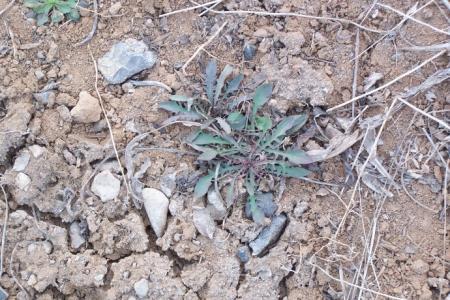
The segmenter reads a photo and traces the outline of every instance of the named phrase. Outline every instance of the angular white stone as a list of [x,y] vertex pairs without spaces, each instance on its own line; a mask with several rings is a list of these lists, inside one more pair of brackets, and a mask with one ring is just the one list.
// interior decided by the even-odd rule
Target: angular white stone
[[17,174],[15,178],[15,185],[21,190],[26,191],[29,189],[31,182],[31,180],[29,176],[24,173],[21,172]]
[[34,158],[39,158],[45,151],[47,149],[38,145],[31,145],[33,146],[29,146],[28,148],[31,152]]
[[100,199],[104,202],[112,200],[118,196],[120,191],[120,180],[115,177],[109,170],[105,170],[95,176],[91,186],[91,189],[93,193],[100,197]]

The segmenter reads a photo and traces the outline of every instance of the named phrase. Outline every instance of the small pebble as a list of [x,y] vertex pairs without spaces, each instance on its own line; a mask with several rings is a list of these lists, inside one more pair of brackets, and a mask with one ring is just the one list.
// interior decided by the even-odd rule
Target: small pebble
[[30,156],[31,158],[29,151],[25,150],[23,151],[21,151],[17,157],[14,162],[13,169],[14,171],[19,172],[25,170],[30,160]]
[[248,43],[247,42],[244,46],[243,50],[244,60],[246,61],[250,61],[254,58],[256,53],[256,49],[255,45]]
[[242,263],[247,263],[250,259],[250,252],[247,246],[243,246],[239,248],[236,254],[239,259]]
[[134,284],[134,289],[136,294],[139,298],[143,298],[146,297],[149,290],[149,283],[147,279],[143,278],[142,278]]
[[31,152],[34,158],[38,158],[41,157],[46,150],[45,148],[38,145],[31,145],[33,146],[29,146],[28,148]]
[[109,170],[105,170],[95,176],[91,186],[91,189],[93,193],[100,197],[100,199],[104,202],[115,199],[119,195],[120,189],[120,180],[115,177]]
[[70,226],[69,231],[71,242],[71,247],[75,249],[77,249],[81,247],[86,241],[84,237],[83,237],[81,233],[81,229],[79,225],[79,222],[73,222]]
[[24,173],[21,172],[17,174],[15,178],[15,184],[19,189],[24,191],[28,191],[29,187],[30,187],[31,181],[30,177]]

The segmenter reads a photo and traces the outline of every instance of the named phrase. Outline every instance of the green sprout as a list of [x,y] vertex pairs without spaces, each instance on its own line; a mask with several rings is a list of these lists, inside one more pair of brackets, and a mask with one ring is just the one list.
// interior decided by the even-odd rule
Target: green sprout
[[264,220],[264,214],[257,202],[258,187],[261,180],[270,176],[277,178],[282,177],[304,178],[311,172],[299,165],[311,163],[310,157],[302,150],[293,148],[287,141],[289,136],[296,134],[308,119],[307,114],[288,115],[275,125],[270,115],[261,113],[263,107],[272,96],[272,84],[263,84],[256,88],[252,97],[237,96],[244,75],[239,75],[226,82],[227,78],[233,73],[233,69],[228,64],[223,70],[217,79],[217,66],[215,61],[210,61],[206,68],[205,77],[206,99],[173,94],[168,101],[160,103],[160,108],[176,114],[166,121],[178,121],[195,123],[200,129],[196,130],[188,139],[187,144],[199,152],[198,161],[205,171],[205,175],[199,179],[194,189],[194,198],[202,198],[214,184],[217,191],[218,184],[225,186],[227,203],[233,202],[238,180],[242,181],[248,194],[247,205],[254,221],[260,223]]
[[65,16],[70,20],[77,21],[81,17],[77,8],[77,0],[24,0],[24,5],[32,10],[36,15],[37,26],[41,26],[49,22],[49,19],[53,23],[59,23],[63,21]]

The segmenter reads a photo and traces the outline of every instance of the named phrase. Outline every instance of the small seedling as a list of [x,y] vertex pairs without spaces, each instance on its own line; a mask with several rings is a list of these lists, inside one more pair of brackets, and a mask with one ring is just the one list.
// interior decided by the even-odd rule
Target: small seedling
[[24,0],[24,5],[29,8],[32,9],[36,16],[37,25],[40,26],[45,24],[49,22],[49,20],[53,23],[59,23],[63,21],[65,16],[70,20],[76,21],[79,20],[80,16],[77,6],[77,0]]
[[243,180],[248,197],[247,205],[255,222],[262,223],[265,214],[257,204],[257,192],[261,180],[269,176],[303,178],[309,174],[308,170],[298,166],[312,161],[304,151],[296,149],[288,149],[286,138],[298,132],[307,120],[307,114],[302,114],[286,116],[275,125],[269,114],[264,114],[260,111],[272,96],[272,84],[264,84],[256,88],[251,98],[243,96],[237,96],[243,78],[241,74],[225,83],[227,78],[232,74],[233,68],[227,65],[217,79],[217,66],[214,60],[206,66],[205,79],[206,99],[176,95],[171,96],[169,101],[160,103],[160,108],[176,114],[170,120],[195,122],[200,128],[189,137],[186,143],[199,152],[198,160],[205,171],[205,175],[198,180],[194,190],[194,197],[199,198],[204,196],[215,182],[216,191],[219,183],[226,183],[226,203],[233,202],[238,180]]

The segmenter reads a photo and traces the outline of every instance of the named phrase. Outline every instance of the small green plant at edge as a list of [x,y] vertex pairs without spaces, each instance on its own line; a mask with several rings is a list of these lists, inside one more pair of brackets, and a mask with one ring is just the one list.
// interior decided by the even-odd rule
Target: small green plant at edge
[[36,15],[36,19],[38,27],[46,24],[49,20],[53,23],[59,23],[64,20],[64,15],[70,20],[76,21],[79,20],[80,16],[77,6],[77,0],[24,0],[24,5],[32,10]]
[[215,61],[210,61],[206,67],[205,80],[206,100],[180,95],[172,95],[169,101],[161,102],[159,107],[176,115],[166,121],[182,121],[195,123],[201,127],[188,138],[187,144],[199,152],[198,160],[205,169],[205,175],[199,179],[194,189],[194,198],[200,198],[205,195],[214,183],[217,192],[218,182],[228,180],[225,184],[226,198],[227,203],[232,202],[238,178],[242,180],[248,195],[247,204],[254,222],[261,223],[264,219],[264,213],[257,203],[256,195],[261,179],[268,176],[289,177],[304,179],[311,171],[298,166],[312,161],[304,151],[295,149],[285,149],[285,138],[298,132],[307,120],[307,114],[289,115],[274,125],[270,117],[261,113],[261,109],[272,96],[272,84],[263,84],[256,88],[251,99],[235,96],[243,79],[243,75],[239,75],[225,83],[225,80],[232,74],[233,70],[231,66],[227,65],[217,79],[217,66]]

